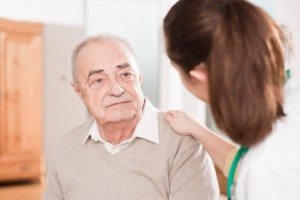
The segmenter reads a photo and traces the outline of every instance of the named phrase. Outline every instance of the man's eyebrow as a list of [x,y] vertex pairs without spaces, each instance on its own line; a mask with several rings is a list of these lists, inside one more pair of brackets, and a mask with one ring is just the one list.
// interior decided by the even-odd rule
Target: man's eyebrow
[[92,76],[94,74],[98,74],[103,72],[105,70],[101,69],[96,69],[98,70],[93,70],[89,71],[88,77],[89,79],[91,75]]
[[130,66],[131,65],[127,62],[116,66],[116,68],[125,68]]
[[[103,73],[105,71],[102,69],[95,69],[97,70],[93,70],[89,71],[88,78],[91,78],[89,77],[95,74]],[[127,62],[116,66],[116,68],[121,68],[119,69],[125,68],[130,66],[131,65]]]

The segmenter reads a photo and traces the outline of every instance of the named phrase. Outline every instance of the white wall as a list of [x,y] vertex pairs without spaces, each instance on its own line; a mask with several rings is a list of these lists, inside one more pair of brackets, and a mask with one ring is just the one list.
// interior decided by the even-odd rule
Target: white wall
[[275,5],[274,12],[275,13],[274,17],[279,23],[284,25],[287,26],[290,31],[292,35],[292,42],[294,50],[294,54],[292,56],[288,65],[292,70],[293,75],[300,78],[300,25],[299,21],[300,17],[300,10],[299,12],[300,5],[300,1],[298,0],[277,0]]
[[82,39],[84,32],[83,27],[65,26],[60,25],[44,24],[44,78],[43,76],[44,83],[44,135],[43,139],[44,143],[44,152],[47,165],[51,159],[56,146],[62,134],[74,127],[86,121],[87,117],[87,112],[79,97],[77,97],[70,84],[71,80],[70,67],[70,56],[75,44]]
[[48,23],[55,24],[60,24],[78,26],[82,26],[84,21],[84,0],[0,0],[0,17],[4,18],[8,18],[14,20],[28,21]]

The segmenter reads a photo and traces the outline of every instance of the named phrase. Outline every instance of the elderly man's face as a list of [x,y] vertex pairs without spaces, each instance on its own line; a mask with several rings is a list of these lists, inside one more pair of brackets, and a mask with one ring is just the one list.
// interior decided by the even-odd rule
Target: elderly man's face
[[73,85],[75,90],[83,101],[89,111],[96,119],[98,123],[102,124],[124,122],[134,119],[141,115],[144,101],[144,97],[141,88],[141,77],[140,70],[132,54],[124,45],[117,41],[111,40],[107,40],[105,41],[91,42],[81,49],[77,58],[77,75],[78,85]]

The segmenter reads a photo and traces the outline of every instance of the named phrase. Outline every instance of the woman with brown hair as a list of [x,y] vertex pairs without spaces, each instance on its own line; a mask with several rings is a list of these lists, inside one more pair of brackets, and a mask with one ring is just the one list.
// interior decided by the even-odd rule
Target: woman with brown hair
[[[192,117],[182,111],[171,111],[167,113],[166,118],[173,128],[179,133],[194,136],[205,148],[219,168],[224,171],[225,166],[232,163],[229,175],[227,192],[230,199],[236,196],[238,200],[295,199],[300,197],[300,191],[297,187],[300,183],[300,132],[298,127],[300,123],[300,106],[295,102],[300,102],[300,81],[291,79],[286,82],[284,53],[289,50],[288,40],[282,30],[264,10],[244,0],[180,0],[173,6],[164,19],[164,30],[166,42],[166,50],[172,64],[178,72],[185,87],[199,99],[209,103],[216,124],[222,130],[235,142],[241,145],[236,154],[236,146],[224,140],[205,127],[200,124]],[[235,168],[240,158],[242,158],[238,175],[236,189],[232,188]],[[228,162],[228,156],[235,154],[235,159]]]

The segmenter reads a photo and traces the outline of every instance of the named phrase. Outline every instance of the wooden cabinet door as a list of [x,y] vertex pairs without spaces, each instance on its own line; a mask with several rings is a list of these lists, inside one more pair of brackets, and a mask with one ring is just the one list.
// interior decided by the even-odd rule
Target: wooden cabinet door
[[41,67],[41,26],[23,23],[17,23],[9,21],[4,21],[5,27],[0,30],[0,118],[0,161],[5,164],[5,161],[10,162],[18,160],[22,162],[25,160],[39,160],[41,155],[41,136],[42,132],[41,99],[42,94]]

